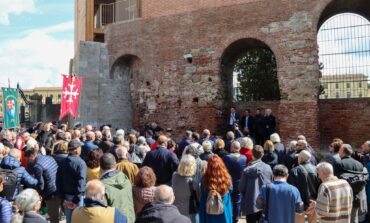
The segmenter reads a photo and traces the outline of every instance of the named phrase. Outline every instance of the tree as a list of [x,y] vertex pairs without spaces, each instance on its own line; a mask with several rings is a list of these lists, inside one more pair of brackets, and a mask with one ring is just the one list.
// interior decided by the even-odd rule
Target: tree
[[277,76],[277,72],[276,59],[272,51],[268,49],[259,47],[255,47],[250,49],[240,57],[237,61],[234,68],[234,72],[237,73],[237,79],[239,83],[239,91],[237,95],[237,101],[253,101],[276,100],[280,100],[281,96]]

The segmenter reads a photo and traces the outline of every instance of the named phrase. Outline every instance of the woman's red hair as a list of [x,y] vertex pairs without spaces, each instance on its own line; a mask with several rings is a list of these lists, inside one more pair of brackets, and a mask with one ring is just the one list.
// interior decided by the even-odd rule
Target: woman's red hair
[[222,195],[225,195],[229,190],[232,184],[230,176],[222,160],[219,156],[215,155],[209,158],[207,168],[203,178],[204,180],[205,188],[216,191]]

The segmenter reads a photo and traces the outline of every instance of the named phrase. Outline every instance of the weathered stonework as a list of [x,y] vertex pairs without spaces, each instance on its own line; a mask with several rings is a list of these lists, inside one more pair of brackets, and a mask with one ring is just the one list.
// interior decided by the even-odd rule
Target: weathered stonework
[[[81,43],[78,68],[80,74],[86,76],[81,108],[81,119],[87,122],[95,121],[99,124],[110,122],[115,127],[123,126],[127,128],[131,127],[131,120],[134,127],[139,128],[149,121],[158,121],[162,127],[173,127],[179,136],[186,128],[200,131],[207,126],[213,132],[222,133],[226,122],[221,113],[227,111],[229,106],[233,105],[229,90],[233,64],[237,55],[241,53],[239,46],[231,47],[239,41],[258,40],[271,49],[277,58],[278,77],[282,98],[280,102],[252,102],[235,104],[240,111],[245,108],[272,107],[279,122],[279,130],[285,143],[299,134],[305,134],[313,146],[319,146],[319,113],[318,94],[320,73],[318,64],[317,31],[321,15],[331,0],[217,0],[190,0],[182,7],[185,1],[142,0],[142,19],[109,25],[105,32],[106,44]],[[185,54],[192,54],[193,60],[191,64],[183,58]]]

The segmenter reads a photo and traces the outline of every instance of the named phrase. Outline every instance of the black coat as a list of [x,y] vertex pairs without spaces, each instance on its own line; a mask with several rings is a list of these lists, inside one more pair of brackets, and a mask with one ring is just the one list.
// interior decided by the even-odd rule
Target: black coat
[[[249,116],[248,119],[248,127],[247,125],[249,132],[249,133],[252,137],[253,135],[255,126],[254,128],[254,118],[253,116]],[[244,130],[246,122],[246,117],[245,115],[241,118],[240,127],[241,125],[241,130]]]
[[135,222],[138,223],[146,223],[150,222],[155,223],[191,223],[191,220],[187,217],[183,215],[182,216],[176,206],[162,203],[153,202],[145,205],[142,210],[139,214]]
[[274,116],[272,115],[268,116],[265,116],[264,119],[265,121],[264,122],[266,130],[265,129],[266,137],[269,138],[271,134],[275,133],[276,129],[276,121]]
[[318,189],[321,183],[321,181],[317,175],[316,167],[311,164],[310,161],[305,161],[307,162],[302,163],[291,170],[287,181],[290,184],[298,188],[298,190],[299,190],[306,209],[308,208],[310,200],[316,200],[317,196]]
[[340,162],[339,164],[338,173],[338,177],[343,173],[347,171],[347,170],[352,171],[362,172],[363,170],[363,166],[360,162],[356,160],[351,157],[343,157]]

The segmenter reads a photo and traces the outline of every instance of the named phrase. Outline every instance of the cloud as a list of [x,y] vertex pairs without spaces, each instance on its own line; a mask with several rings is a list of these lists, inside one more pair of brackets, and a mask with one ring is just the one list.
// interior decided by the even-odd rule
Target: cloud
[[1,0],[0,15],[0,24],[3,25],[9,25],[9,15],[13,14],[18,15],[19,15],[26,12],[31,13],[36,12],[35,5],[35,1],[33,0]]
[[7,78],[9,77],[11,80],[13,88],[18,81],[23,89],[36,87],[37,86],[61,86],[62,82],[61,73],[68,73],[69,67],[69,61],[74,55],[74,46],[73,40],[61,39],[54,38],[51,34],[58,32],[70,30],[74,28],[68,22],[44,28],[29,31],[26,35],[0,43],[0,86],[7,86]]

